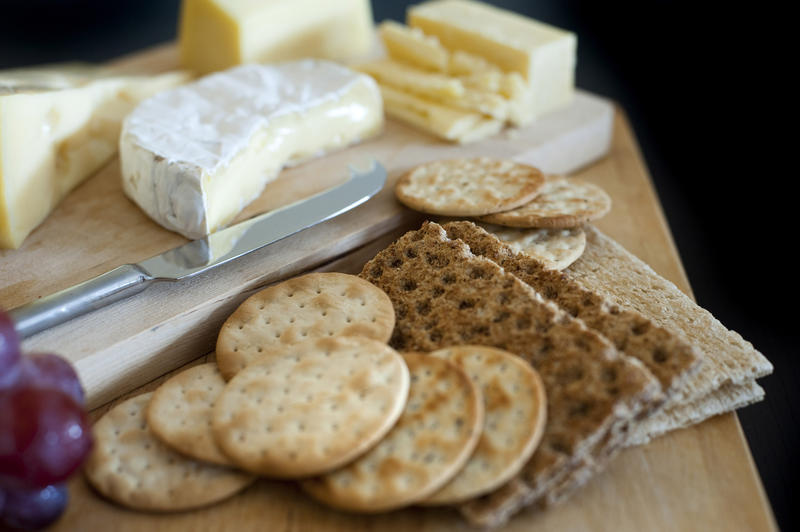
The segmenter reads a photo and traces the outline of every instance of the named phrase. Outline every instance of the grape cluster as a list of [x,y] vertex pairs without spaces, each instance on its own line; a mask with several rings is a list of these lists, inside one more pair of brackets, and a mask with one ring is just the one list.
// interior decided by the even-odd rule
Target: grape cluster
[[33,529],[44,527],[57,519],[65,509],[68,498],[65,482],[69,476],[79,468],[91,449],[92,441],[89,423],[84,408],[84,394],[77,375],[71,365],[61,357],[51,354],[22,354],[18,337],[10,317],[0,309],[0,528]]

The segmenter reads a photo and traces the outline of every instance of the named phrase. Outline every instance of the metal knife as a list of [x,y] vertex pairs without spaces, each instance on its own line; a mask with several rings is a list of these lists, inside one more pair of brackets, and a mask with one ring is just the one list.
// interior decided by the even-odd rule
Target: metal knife
[[365,202],[382,189],[386,179],[386,170],[374,159],[369,169],[364,171],[349,167],[351,178],[344,183],[311,197],[266,213],[175,248],[136,264],[126,264],[94,278],[31,303],[12,309],[10,313],[20,337],[27,338],[39,332],[138,293],[154,282],[168,281],[173,282],[188,278],[207,271],[348,211]]

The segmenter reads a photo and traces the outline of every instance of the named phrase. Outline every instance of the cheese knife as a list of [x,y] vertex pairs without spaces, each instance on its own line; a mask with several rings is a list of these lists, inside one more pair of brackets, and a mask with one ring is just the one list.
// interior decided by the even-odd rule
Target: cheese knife
[[346,212],[365,202],[382,189],[386,179],[386,170],[374,159],[367,171],[349,167],[351,177],[346,182],[311,197],[255,217],[180,246],[135,264],[126,264],[74,286],[11,310],[10,314],[22,339],[140,292],[155,282],[177,282],[205,272]]

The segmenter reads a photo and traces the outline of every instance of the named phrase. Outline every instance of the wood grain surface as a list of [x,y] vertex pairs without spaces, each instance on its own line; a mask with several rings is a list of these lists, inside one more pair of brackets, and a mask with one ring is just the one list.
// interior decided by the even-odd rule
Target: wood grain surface
[[[272,282],[317,267],[420,218],[394,200],[393,183],[414,165],[434,159],[481,155],[515,159],[535,165],[548,172],[568,172],[594,161],[609,151],[614,107],[605,99],[579,92],[571,106],[551,114],[522,129],[511,129],[478,143],[463,146],[446,143],[390,120],[381,135],[361,144],[285,170],[236,220],[242,220],[315,194],[348,179],[348,166],[367,167],[367,160],[377,158],[388,170],[387,186],[373,199],[349,212],[209,272],[178,283],[159,283],[135,296],[36,335],[24,342],[26,351],[55,351],[73,361],[85,386],[90,407],[98,406],[214,348],[216,332],[224,319],[248,295]],[[120,265],[140,261],[187,242],[182,236],[164,229],[146,216],[122,191],[119,164],[116,159],[72,192],[18,250],[0,250],[0,307],[10,309],[95,277]],[[175,65],[174,47],[167,46],[132,56],[118,63],[126,70],[159,72]]]
[[[625,450],[605,472],[595,477],[567,502],[543,512],[529,510],[514,517],[504,531],[579,531],[776,530],[776,525],[735,413],[715,417],[695,427],[671,433],[642,447]],[[430,531],[470,530],[453,510],[413,508],[382,515],[358,516],[331,510],[311,500],[290,483],[260,481],[240,495],[212,507],[187,513],[168,515],[146,514],[125,510],[98,497],[79,475],[70,482],[71,504],[54,530],[177,531],[251,530],[364,532],[374,530],[393,532],[409,530]],[[611,213],[597,225],[686,292],[692,294],[657,199],[626,118],[617,112],[610,156],[576,174],[605,188],[615,202]],[[356,272],[373,250],[364,249],[327,266],[332,270]],[[154,389],[164,377],[136,390],[133,395]],[[111,405],[93,411],[95,420]],[[201,363],[212,355],[207,355],[192,363]]]

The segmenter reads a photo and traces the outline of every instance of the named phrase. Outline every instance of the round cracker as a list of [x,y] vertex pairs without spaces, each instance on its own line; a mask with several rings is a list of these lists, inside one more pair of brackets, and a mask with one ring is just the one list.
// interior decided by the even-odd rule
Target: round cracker
[[411,373],[411,387],[406,408],[398,423],[381,442],[365,455],[343,468],[323,476],[304,481],[300,484],[311,496],[331,506],[346,510],[371,513],[399,508],[425,499],[453,478],[468,460],[479,440],[484,419],[483,400],[479,390],[462,370],[445,360],[417,353],[403,355]]
[[544,185],[544,176],[537,168],[512,161],[483,157],[470,159],[455,159],[434,161],[417,166],[400,178],[396,184],[395,191],[398,200],[410,208],[427,213],[450,216],[478,216],[512,209],[531,201]]
[[565,228],[517,228],[481,223],[479,225],[517,252],[527,255],[541,262],[547,269],[563,270],[581,257],[586,245],[586,235],[581,227]]
[[605,191],[596,185],[580,180],[558,176],[548,176],[539,194],[531,201],[515,209],[479,217],[483,221],[504,226],[519,227],[565,228],[578,226],[601,217],[608,213],[611,208],[611,199]]
[[124,401],[107,412],[93,427],[94,448],[84,467],[86,477],[96,490],[113,501],[134,509],[152,511],[178,511],[202,507],[222,500],[240,491],[253,482],[254,477],[229,468],[204,463],[185,457],[166,446],[151,433],[146,423],[145,411],[153,393],[146,393]]
[[386,344],[363,337],[337,337],[319,339],[285,347],[283,352],[265,356],[244,369],[229,382],[214,408],[212,424],[217,442],[224,453],[236,464],[246,470],[266,476],[281,478],[298,478],[321,474],[341,466],[367,451],[389,431],[403,412],[409,389],[409,372],[401,356]]
[[521,358],[504,350],[483,346],[465,345],[434,351],[429,356],[442,358],[454,363],[464,370],[481,390],[483,396],[485,411],[484,427],[478,446],[462,470],[446,485],[421,503],[427,505],[456,504],[485,494],[503,485],[519,472],[535,451],[543,435],[546,416],[546,403],[544,386],[537,372]]
[[175,375],[158,387],[155,391],[146,412],[147,422],[153,434],[172,448],[192,458],[221,465],[231,465],[230,460],[218,449],[211,427],[211,413],[214,405],[226,384],[219,371],[216,363],[212,362],[191,367]]
[[316,338],[344,335],[361,336],[385,342],[390,338],[395,322],[394,310],[390,299],[381,289],[356,276],[340,273],[312,273],[281,282],[255,294],[243,302],[221,327],[216,346],[217,363],[224,378],[229,380],[250,362],[262,355],[289,345]]

